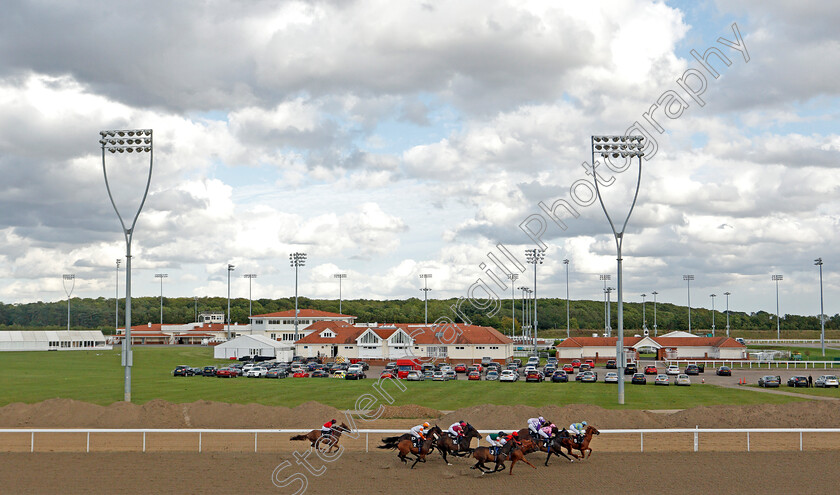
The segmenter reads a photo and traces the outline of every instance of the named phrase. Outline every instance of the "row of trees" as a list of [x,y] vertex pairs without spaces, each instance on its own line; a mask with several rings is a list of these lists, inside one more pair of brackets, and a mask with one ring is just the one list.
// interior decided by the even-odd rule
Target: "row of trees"
[[[424,300],[416,298],[400,300],[343,300],[342,307],[343,313],[357,316],[359,322],[402,323],[424,322]],[[0,304],[0,328],[11,329],[42,328],[62,329],[67,325],[67,301],[46,303]],[[100,329],[107,333],[114,331],[115,307],[113,298],[82,299],[74,297],[71,301],[71,327],[79,329]],[[196,314],[204,311],[227,312],[227,299],[219,297],[197,298],[163,298],[163,321],[171,324],[194,322]],[[474,324],[492,326],[508,334],[513,327],[518,334],[521,319],[520,302],[515,303],[515,322],[512,318],[510,301],[504,301],[498,311],[489,317],[488,309],[480,310],[465,301],[460,306],[460,312]],[[603,301],[570,301],[570,329],[603,329],[605,318]],[[668,303],[657,303],[656,322],[659,331],[688,330],[687,307]],[[539,327],[566,329],[566,301],[559,299],[540,299],[538,309]],[[775,315],[763,311],[748,313],[732,311],[730,315],[730,328],[737,329],[773,330],[776,326]],[[160,322],[160,299],[156,297],[132,298],[132,324],[137,325]],[[253,314],[263,314],[294,309],[294,298],[278,299],[258,299],[253,301]],[[815,316],[785,315],[781,323],[782,330],[812,330],[820,328],[819,318]],[[456,299],[443,300],[429,300],[429,322],[444,316],[460,321],[451,308],[458,303]],[[624,329],[640,330],[643,324],[642,303],[624,303]],[[335,300],[317,300],[300,297],[298,307],[339,313],[339,302]],[[231,322],[248,324],[249,300],[231,299]],[[712,311],[702,308],[692,308],[692,330],[710,329],[712,325]],[[726,312],[714,311],[716,329],[724,329],[726,324]],[[840,315],[834,315],[826,320],[826,329],[840,329]],[[653,329],[653,304],[648,304],[646,314],[647,327]],[[613,302],[611,314],[613,329],[617,328],[617,305]],[[124,301],[120,300],[120,326],[124,325]]]

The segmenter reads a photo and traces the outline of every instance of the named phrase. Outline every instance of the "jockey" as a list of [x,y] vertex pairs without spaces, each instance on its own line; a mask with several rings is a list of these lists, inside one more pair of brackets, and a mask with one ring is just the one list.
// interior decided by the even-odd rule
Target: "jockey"
[[580,444],[583,440],[583,436],[585,432],[587,425],[587,421],[583,421],[578,423],[574,423],[570,425],[568,430],[570,434],[574,436],[576,443]]
[[322,425],[321,430],[321,436],[327,436],[331,435],[334,426],[337,422],[336,418],[331,420],[327,422]]
[[538,430],[540,438],[547,446],[551,438],[553,432],[556,427],[554,424],[547,424]]
[[460,440],[464,435],[464,430],[467,424],[463,421],[460,421],[451,425],[448,430],[448,432],[453,438],[453,439],[457,445],[460,441]]
[[487,435],[486,439],[490,446],[490,452],[494,455],[498,455],[499,451],[506,441],[505,438],[505,434],[502,430],[497,433],[492,433]]
[[426,440],[426,431],[430,428],[430,424],[428,422],[424,422],[424,423],[416,426],[410,429],[409,433],[410,433],[416,446],[420,446],[422,442]]
[[535,440],[540,437],[539,432],[540,428],[541,428],[547,424],[544,418],[541,416],[537,418],[532,418],[528,419],[528,425],[529,431],[531,435]]

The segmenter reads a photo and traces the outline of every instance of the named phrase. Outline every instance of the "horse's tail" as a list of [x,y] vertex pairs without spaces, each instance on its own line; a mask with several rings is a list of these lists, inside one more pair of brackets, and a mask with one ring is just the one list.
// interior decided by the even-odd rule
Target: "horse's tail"
[[383,449],[396,449],[399,443],[400,437],[397,436],[393,437],[386,437],[381,440],[383,444],[377,447]]
[[308,439],[307,435],[301,434],[303,435],[297,435],[290,438],[290,441],[299,441],[308,440]]

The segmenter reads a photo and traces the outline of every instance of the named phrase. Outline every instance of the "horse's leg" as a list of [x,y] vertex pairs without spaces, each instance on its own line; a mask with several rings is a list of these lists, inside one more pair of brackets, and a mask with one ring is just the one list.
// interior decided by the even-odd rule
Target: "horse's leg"
[[573,451],[571,445],[567,445],[566,447],[568,454],[574,457],[576,458],[574,459],[579,459],[582,457],[580,457],[576,454]]
[[548,463],[550,459],[553,452],[552,453],[552,449],[549,449],[544,465],[544,466],[548,466]]
[[438,449],[447,465],[453,465],[448,461],[447,456],[447,452],[446,454],[447,449],[443,447],[439,446],[438,445]]
[[520,459],[535,470],[537,468],[529,462],[524,456]]

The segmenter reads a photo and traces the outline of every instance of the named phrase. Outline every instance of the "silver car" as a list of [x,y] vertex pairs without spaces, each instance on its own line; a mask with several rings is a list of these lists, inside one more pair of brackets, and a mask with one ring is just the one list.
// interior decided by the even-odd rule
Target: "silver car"
[[817,378],[814,382],[814,387],[832,388],[830,387],[837,388],[840,386],[840,383],[835,375],[824,375]]

